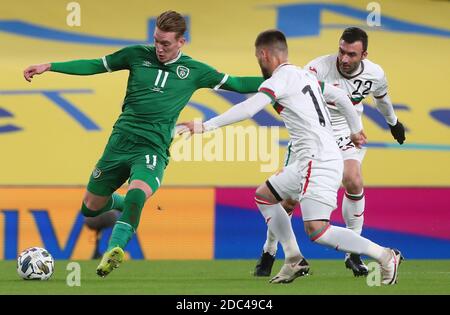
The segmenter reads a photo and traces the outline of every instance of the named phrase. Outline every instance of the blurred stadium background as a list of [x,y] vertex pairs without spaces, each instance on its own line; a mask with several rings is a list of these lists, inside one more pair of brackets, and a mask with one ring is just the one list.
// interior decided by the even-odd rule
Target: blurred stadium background
[[[364,235],[382,244],[401,248],[406,258],[450,259],[450,104],[447,93],[450,64],[450,3],[443,1],[377,1],[381,7],[381,27],[367,27],[366,22],[368,1],[302,1],[288,0],[170,1],[77,1],[81,7],[81,25],[70,27],[66,22],[68,1],[54,0],[32,1],[2,1],[0,13],[0,69],[0,255],[0,259],[15,259],[19,251],[31,246],[45,246],[57,259],[90,259],[94,246],[95,235],[84,226],[79,209],[85,184],[105,145],[113,124],[120,112],[128,75],[126,71],[85,77],[46,73],[29,84],[22,77],[22,70],[30,64],[104,56],[129,44],[151,42],[155,18],[161,12],[170,9],[179,11],[189,19],[188,43],[183,52],[232,75],[260,75],[254,55],[253,41],[260,31],[277,27],[287,34],[290,48],[290,62],[302,66],[315,57],[336,52],[339,37],[345,27],[353,25],[365,28],[369,35],[369,58],[383,67],[387,75],[390,95],[399,117],[408,129],[406,143],[402,146],[395,143],[381,115],[377,113],[370,100],[366,105],[364,123],[370,142],[363,167],[367,195]],[[167,167],[163,186],[145,207],[138,232],[127,248],[129,256],[136,259],[199,259],[258,258],[266,232],[264,220],[253,203],[253,190],[271,174],[260,172],[261,161],[235,162],[172,162]],[[196,93],[180,117],[180,121],[222,113],[244,95],[203,90]],[[297,209],[294,220],[295,230],[303,253],[309,258],[341,258],[342,254],[314,245],[305,237]],[[268,108],[266,114],[241,124],[247,126],[268,126],[281,124],[275,112]],[[333,213],[333,222],[343,223],[339,208]],[[101,238],[101,250],[106,248],[109,232]],[[286,129],[281,128],[281,145],[287,141]],[[279,155],[282,162],[285,147],[280,145]]]

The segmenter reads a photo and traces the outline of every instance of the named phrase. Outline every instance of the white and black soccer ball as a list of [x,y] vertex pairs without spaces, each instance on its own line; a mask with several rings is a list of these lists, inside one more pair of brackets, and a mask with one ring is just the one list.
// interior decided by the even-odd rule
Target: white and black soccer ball
[[52,275],[54,271],[54,260],[50,253],[46,249],[38,247],[32,247],[25,250],[18,256],[17,263],[17,269],[18,275],[22,278],[26,280],[48,280]]

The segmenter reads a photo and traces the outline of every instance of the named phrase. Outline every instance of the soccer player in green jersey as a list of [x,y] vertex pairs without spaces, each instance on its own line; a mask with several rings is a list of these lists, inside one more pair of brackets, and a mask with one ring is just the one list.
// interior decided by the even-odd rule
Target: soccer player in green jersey
[[[161,14],[157,19],[154,35],[154,45],[138,45],[126,47],[110,55],[97,59],[50,63],[31,66],[24,70],[24,78],[30,82],[34,75],[50,71],[76,75],[87,75],[122,70],[129,70],[128,84],[121,114],[116,122],[103,154],[91,175],[81,207],[82,213],[88,217],[94,217],[113,209],[123,212],[115,225],[106,251],[97,269],[97,275],[105,277],[124,260],[123,249],[136,231],[144,204],[148,198],[152,196],[161,185],[164,170],[168,163],[169,149],[173,136],[173,130],[179,115],[195,91],[201,88],[219,88],[242,93],[257,92],[259,86],[264,80],[260,77],[233,77],[217,71],[213,68],[182,53],[181,49],[185,42],[186,22],[178,12],[168,11]],[[124,197],[114,192],[128,179],[129,183],[128,191]]]

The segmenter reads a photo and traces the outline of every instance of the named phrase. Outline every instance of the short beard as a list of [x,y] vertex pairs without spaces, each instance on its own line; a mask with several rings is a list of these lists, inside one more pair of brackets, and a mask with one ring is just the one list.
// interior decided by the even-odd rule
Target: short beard
[[350,75],[353,73],[358,69],[359,65],[360,64],[356,64],[353,68],[348,71],[345,71],[341,65],[339,65],[339,67],[342,73],[344,73]]
[[271,73],[270,75],[267,70],[263,68],[261,68],[261,71],[263,76],[265,80],[269,79],[271,77]]

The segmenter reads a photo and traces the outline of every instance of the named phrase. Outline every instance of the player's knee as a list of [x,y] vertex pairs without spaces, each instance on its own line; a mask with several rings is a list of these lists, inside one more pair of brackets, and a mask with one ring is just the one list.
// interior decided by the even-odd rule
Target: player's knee
[[262,184],[256,189],[255,194],[256,195],[261,195],[265,194],[265,193],[267,189],[266,185],[264,184]]
[[295,207],[297,203],[297,201],[290,199],[285,199],[287,200],[283,200],[281,204],[282,206],[288,214],[291,214],[294,210]]
[[98,211],[105,207],[111,197],[109,196],[98,196],[93,194],[88,191],[87,191],[83,199],[83,205],[89,210],[94,211]]
[[86,205],[85,204],[84,200],[81,207],[81,211],[82,213],[85,217],[94,217],[98,216],[101,212],[97,210],[93,210],[91,209]]
[[86,216],[84,222],[87,227],[92,230],[95,230],[100,231],[100,230],[114,226],[114,225],[121,214],[122,213],[116,210],[112,210],[101,214],[95,217],[92,217]]
[[362,192],[363,188],[363,184],[362,177],[358,174],[345,174],[343,178],[343,185],[348,193],[353,194],[358,194]]
[[315,229],[313,225],[312,226],[311,222],[304,222],[304,227],[305,233],[308,235],[312,235],[310,234],[314,233]]
[[132,180],[129,186],[128,190],[129,192],[133,190],[139,190],[145,193],[146,200],[152,196],[153,192],[152,188],[149,185],[149,184],[142,180],[136,179],[134,180]]
[[327,221],[309,221],[304,223],[305,233],[309,236],[310,240],[314,242],[315,241],[320,237],[327,228],[329,226],[329,222]]
[[255,201],[258,205],[258,203],[269,204],[275,204],[279,202],[281,200],[277,200],[277,199],[273,194],[268,187],[266,183],[264,183],[257,188],[255,192]]

